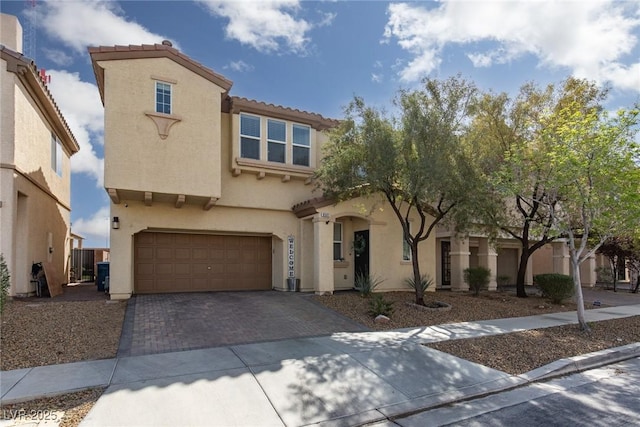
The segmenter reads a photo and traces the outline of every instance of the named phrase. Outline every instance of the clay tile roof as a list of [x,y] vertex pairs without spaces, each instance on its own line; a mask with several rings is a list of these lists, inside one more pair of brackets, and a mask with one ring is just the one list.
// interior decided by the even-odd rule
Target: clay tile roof
[[47,86],[41,78],[35,63],[32,59],[5,46],[0,43],[0,54],[3,60],[7,61],[7,71],[16,73],[34,92],[36,97],[38,97],[53,122],[52,124],[56,129],[56,133],[70,153],[72,155],[79,151],[80,147],[70,128]]
[[318,130],[323,130],[335,127],[339,124],[338,120],[326,118],[319,114],[300,110],[273,104],[268,104],[264,102],[234,96],[229,98],[228,103],[229,112],[234,113],[245,112],[266,115],[276,118],[280,118],[293,121],[296,121],[307,124]]
[[88,48],[101,97],[104,103],[104,71],[97,63],[101,61],[134,59],[147,58],[167,58],[172,60],[217,85],[228,92],[232,86],[233,82],[200,63],[183,54],[176,49],[172,47],[171,43],[166,41],[162,44],[146,45],[112,46],[101,46]]

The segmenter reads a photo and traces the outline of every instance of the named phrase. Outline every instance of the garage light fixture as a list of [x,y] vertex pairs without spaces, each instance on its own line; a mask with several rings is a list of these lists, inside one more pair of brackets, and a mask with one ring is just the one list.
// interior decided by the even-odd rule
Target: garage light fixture
[[115,216],[117,217],[113,217],[112,226],[113,229],[119,229],[120,227],[119,217]]

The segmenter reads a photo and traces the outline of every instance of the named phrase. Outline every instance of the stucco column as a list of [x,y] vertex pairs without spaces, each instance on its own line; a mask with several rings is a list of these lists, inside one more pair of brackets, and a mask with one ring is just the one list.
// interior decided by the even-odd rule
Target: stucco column
[[595,255],[592,255],[587,259],[580,265],[580,269],[581,285],[584,287],[594,287],[596,283],[597,278],[596,271],[596,262]]
[[464,280],[464,270],[469,268],[469,259],[470,253],[468,240],[463,238],[462,239],[452,236],[451,241],[451,248],[450,252],[451,264],[451,289],[454,291],[469,291],[469,286]]
[[497,290],[497,252],[494,247],[490,243],[488,238],[479,238],[479,245],[478,258],[479,266],[487,268],[491,271],[489,284],[488,285],[488,290],[493,291]]
[[553,254],[553,273],[568,275],[570,275],[570,259],[569,255],[568,248],[565,242],[552,242]]
[[334,290],[333,253],[333,220],[326,218],[321,218],[319,214],[313,218],[314,238],[314,249],[313,253],[314,263],[314,271],[313,276],[315,293],[321,295],[328,294],[332,294]]

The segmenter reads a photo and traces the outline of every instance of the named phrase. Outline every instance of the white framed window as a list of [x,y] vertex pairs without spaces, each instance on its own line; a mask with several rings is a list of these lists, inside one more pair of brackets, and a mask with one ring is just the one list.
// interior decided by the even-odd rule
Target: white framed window
[[172,88],[171,84],[163,82],[155,81],[156,92],[156,113],[171,114],[172,112]]
[[260,117],[244,114],[240,114],[240,157],[245,158],[260,160],[261,121]]
[[[402,260],[405,261],[411,261],[412,259],[411,249],[409,244],[405,238],[404,233],[402,233]],[[411,229],[411,223],[408,223],[407,225],[409,229],[409,233]]]
[[343,260],[343,232],[342,223],[338,222],[334,222],[333,239],[333,260]]
[[295,165],[310,166],[310,127],[296,124],[293,124],[293,158],[292,163]]
[[58,176],[62,176],[62,163],[63,155],[62,144],[53,132],[51,134],[51,166],[53,171],[55,171]]
[[267,124],[267,160],[273,162],[286,163],[286,123],[278,120],[268,119]]

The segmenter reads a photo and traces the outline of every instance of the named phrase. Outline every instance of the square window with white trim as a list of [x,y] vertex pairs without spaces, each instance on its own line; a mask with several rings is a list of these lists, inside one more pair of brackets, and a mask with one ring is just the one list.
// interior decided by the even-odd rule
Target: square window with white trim
[[62,176],[62,170],[63,152],[62,145],[60,141],[52,131],[51,136],[51,167],[53,171],[55,171],[58,176]]
[[267,155],[268,161],[274,162],[285,163],[286,159],[286,123],[282,121],[268,119],[267,124]]
[[293,124],[293,159],[292,163],[295,165],[306,166],[310,166],[310,127],[301,125]]
[[342,223],[338,222],[334,222],[333,239],[333,260],[339,261],[343,260],[343,236]]
[[172,88],[171,84],[157,81],[155,82],[156,88],[156,113],[171,114],[172,110]]
[[240,157],[245,158],[260,160],[260,150],[261,128],[261,121],[260,117],[244,114],[240,114]]

